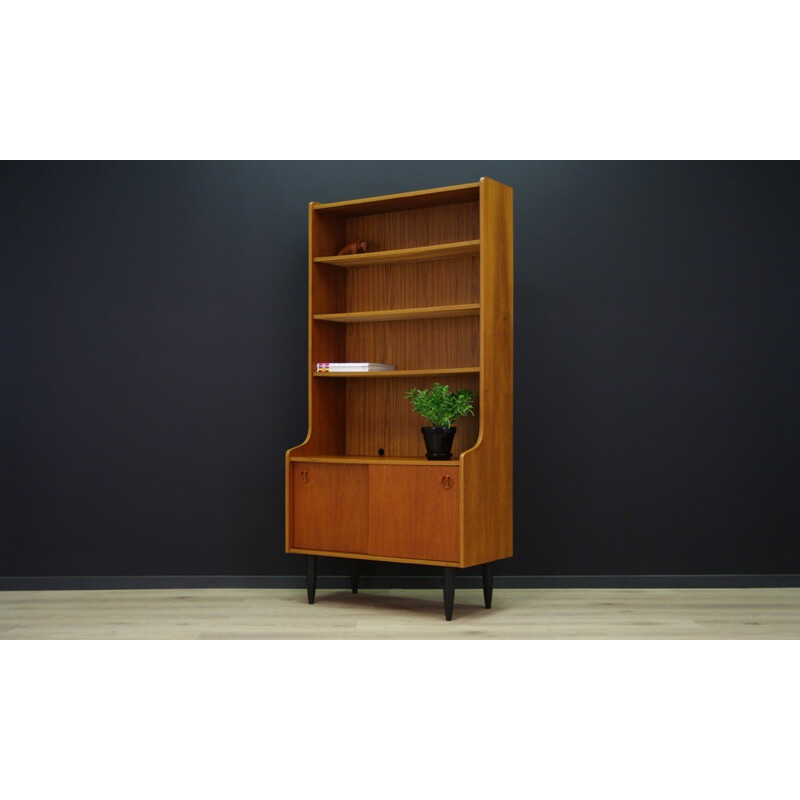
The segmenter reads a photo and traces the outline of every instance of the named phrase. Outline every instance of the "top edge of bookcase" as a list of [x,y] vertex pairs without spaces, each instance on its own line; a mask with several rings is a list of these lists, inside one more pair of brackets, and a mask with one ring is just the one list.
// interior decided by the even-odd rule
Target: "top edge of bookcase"
[[478,201],[480,196],[480,182],[470,183],[418,191],[329,203],[310,203],[314,211],[323,211],[344,216],[356,216],[369,214],[430,207],[442,205],[451,205]]

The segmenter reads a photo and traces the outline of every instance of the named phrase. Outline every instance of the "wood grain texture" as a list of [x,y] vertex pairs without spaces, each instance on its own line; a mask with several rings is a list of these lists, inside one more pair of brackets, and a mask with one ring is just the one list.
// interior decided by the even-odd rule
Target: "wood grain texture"
[[315,319],[348,324],[353,324],[367,322],[380,322],[460,317],[478,316],[480,312],[480,304],[470,304],[404,308],[385,310],[378,310],[314,315]]
[[[418,466],[432,468],[441,468],[441,462],[427,460],[424,456],[412,457],[354,456],[311,456],[293,458],[292,460],[300,460],[311,463],[332,463],[355,464],[395,464],[405,466]],[[457,460],[448,462],[446,466],[458,468],[460,464]]]
[[443,306],[479,303],[480,284],[479,257],[473,256],[433,262],[411,262],[385,265],[378,268],[353,269],[346,272],[346,290],[345,307],[341,311],[354,312],[381,309],[396,309],[439,305]]
[[[313,263],[314,255],[329,251],[333,243],[342,237],[343,223],[340,218],[317,213],[317,203],[311,202],[308,211],[308,302],[306,311],[308,322],[308,361],[313,364],[317,350],[344,355],[346,339],[341,327],[315,322],[313,318],[314,311],[341,307],[346,296],[346,281],[341,270],[332,271]],[[299,445],[287,451],[285,458],[285,548],[291,548],[293,538],[294,508],[294,483],[290,456],[302,453],[344,453],[345,386],[333,383],[323,384],[313,381],[309,372],[307,391],[309,415],[306,439]]]
[[370,465],[369,540],[368,552],[373,555],[457,562],[459,557],[459,469],[444,466],[439,470],[422,469],[418,467]]
[[[376,456],[382,448],[386,457],[424,457],[425,447],[420,427],[429,423],[414,412],[405,394],[416,385],[427,385],[436,381],[449,385],[454,389],[470,389],[477,393],[478,375],[460,375],[456,376],[440,374],[425,376],[423,380],[412,377],[389,380],[347,380],[347,392],[346,405],[347,423],[345,453],[354,456]],[[478,423],[477,416],[458,419],[456,424],[457,430],[453,445],[453,455],[456,460],[462,451],[472,446],[477,439]]]
[[327,379],[359,379],[370,380],[395,379],[411,377],[417,377],[434,379],[473,374],[477,375],[481,370],[477,367],[441,369],[437,368],[425,369],[401,370],[381,370],[373,372],[314,372],[313,377]]
[[292,547],[353,553],[367,552],[368,538],[368,467],[354,464],[330,464],[306,462],[293,462],[294,495],[294,531]]
[[481,588],[456,588],[453,622],[442,620],[442,589],[377,589],[362,585],[356,596],[343,584],[337,589],[325,570],[319,575],[315,606],[309,606],[302,589],[204,589],[25,591],[0,592],[0,640],[195,640],[199,639],[312,640],[711,640],[800,640],[800,588],[680,589],[494,589],[492,608],[485,610]]
[[400,209],[423,208],[477,201],[479,194],[479,183],[470,183],[446,187],[356,199],[319,204],[320,209],[343,216],[361,216],[367,214],[380,212],[385,213]]
[[420,262],[425,262],[462,256],[479,255],[480,243],[478,239],[469,241],[459,241],[418,247],[388,250],[370,250],[364,253],[342,255],[319,256],[314,259],[315,263],[320,263],[347,268],[380,265],[397,262],[406,263],[415,261]]
[[345,239],[349,241],[359,239],[367,240],[369,252],[388,251],[447,244],[473,242],[479,238],[478,201],[453,205],[407,209],[347,218],[345,228]]
[[318,550],[299,548],[294,548],[286,552],[302,555],[315,555],[327,557],[393,563],[399,563],[416,564],[430,566],[458,566],[452,562],[427,559],[418,559],[407,557],[396,557],[381,555],[372,555],[368,553],[352,553],[343,551],[339,552],[330,550]]
[[[285,500],[284,505],[284,530],[285,546],[287,550],[291,547],[294,533],[294,480],[290,456],[305,452],[314,453],[344,453],[344,436],[343,432],[345,389],[335,384],[318,386],[308,374],[308,430],[302,443],[286,451],[284,467]],[[341,275],[323,275],[315,271],[314,254],[328,251],[332,242],[341,237],[342,221],[332,218],[327,225],[314,225],[317,202],[308,204],[308,306],[306,310],[308,322],[308,362],[313,363],[315,345],[313,312],[315,304],[324,308],[333,305],[338,308],[341,302],[338,298],[347,290]],[[342,332],[330,331],[322,343],[323,349],[335,352],[344,352],[345,341]]]
[[[308,318],[308,362],[345,360],[346,332],[343,327],[315,321],[312,315],[331,308],[339,308],[343,305],[346,294],[346,279],[342,271],[329,269],[313,263],[315,253],[326,251],[342,233],[342,220],[336,217],[317,213],[315,202],[309,205],[309,262],[308,305],[306,311]],[[295,455],[302,453],[344,453],[344,436],[345,392],[342,386],[320,384],[312,380],[309,373],[308,385],[309,411],[308,433],[304,444],[289,451]]]
[[513,191],[508,187],[485,177],[481,181],[481,299],[482,311],[480,319],[480,427],[475,447],[461,456],[463,469],[463,547],[461,555],[462,567],[508,557],[513,554]]
[[[404,320],[373,323],[369,322],[345,326],[346,340],[345,360],[349,362],[372,362],[394,364],[398,370],[414,369],[457,368],[477,367],[479,362],[479,318],[475,316]],[[329,361],[340,359],[319,359]],[[331,325],[338,328],[343,326]]]

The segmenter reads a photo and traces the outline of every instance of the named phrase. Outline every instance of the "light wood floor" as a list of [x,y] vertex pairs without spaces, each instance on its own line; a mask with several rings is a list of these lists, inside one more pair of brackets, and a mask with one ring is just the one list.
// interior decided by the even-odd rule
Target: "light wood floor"
[[444,621],[441,590],[362,589],[357,596],[346,590],[318,589],[315,606],[307,603],[304,589],[273,589],[127,590],[0,592],[0,639],[645,639],[800,639],[800,588],[706,589],[495,589],[492,609],[485,610],[481,590],[457,589],[453,621]]

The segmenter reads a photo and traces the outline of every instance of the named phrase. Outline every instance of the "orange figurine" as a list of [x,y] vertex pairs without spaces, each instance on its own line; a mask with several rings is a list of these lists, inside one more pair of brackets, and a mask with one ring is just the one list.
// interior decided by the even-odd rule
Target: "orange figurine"
[[348,255],[367,252],[367,242],[362,240],[356,240],[358,241],[351,242],[339,251],[338,255]]

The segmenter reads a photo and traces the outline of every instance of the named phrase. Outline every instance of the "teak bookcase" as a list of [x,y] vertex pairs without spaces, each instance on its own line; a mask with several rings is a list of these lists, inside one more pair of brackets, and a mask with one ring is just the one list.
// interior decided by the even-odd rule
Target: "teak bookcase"
[[[358,589],[358,561],[363,559],[432,565],[443,568],[445,618],[452,618],[455,569],[482,565],[485,606],[491,607],[493,561],[512,556],[513,281],[512,189],[486,177],[476,183],[344,202],[309,204],[309,426],[306,441],[286,453],[286,552],[307,555],[308,601],[315,602],[317,555],[350,559],[352,592]],[[475,416],[457,419],[452,461],[427,461],[420,427],[429,423],[413,411],[404,394],[414,386],[430,386],[435,381],[476,392]],[[396,372],[315,373],[316,363],[333,361],[396,363]],[[359,239],[368,242],[367,253],[336,255],[347,243]]]

